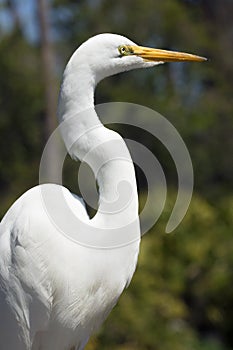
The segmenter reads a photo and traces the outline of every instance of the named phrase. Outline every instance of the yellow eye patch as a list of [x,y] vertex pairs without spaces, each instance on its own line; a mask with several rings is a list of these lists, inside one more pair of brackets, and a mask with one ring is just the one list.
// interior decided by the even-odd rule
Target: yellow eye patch
[[120,45],[118,48],[118,50],[121,56],[125,56],[134,54],[134,52],[131,46],[125,45]]

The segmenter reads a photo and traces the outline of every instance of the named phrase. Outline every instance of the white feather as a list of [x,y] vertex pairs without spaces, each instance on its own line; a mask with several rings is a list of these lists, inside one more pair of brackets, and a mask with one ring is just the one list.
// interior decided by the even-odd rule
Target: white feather
[[[104,34],[92,38],[82,45],[73,55],[65,71],[59,101],[59,122],[67,122],[63,137],[69,151],[74,158],[83,158],[91,149],[101,147],[94,155],[97,160],[106,161],[97,178],[100,191],[100,208],[106,200],[115,200],[117,184],[125,179],[132,185],[132,200],[126,212],[117,215],[103,214],[100,209],[94,218],[90,220],[80,199],[61,186],[51,184],[34,187],[21,196],[8,211],[0,225],[0,349],[9,350],[69,350],[73,347],[79,350],[83,349],[90,336],[101,324],[114,306],[123,290],[131,279],[135,269],[139,248],[140,236],[139,232],[137,191],[133,164],[126,146],[119,135],[103,127],[95,113],[83,113],[88,108],[94,109],[94,89],[96,84],[106,76],[130,69],[148,66],[140,57],[119,58],[118,45],[133,43],[126,38],[111,34]],[[81,221],[93,227],[110,228],[112,219],[115,225],[122,224],[131,218],[135,220],[135,234],[139,238],[132,243],[115,249],[96,249],[75,243],[60,231],[49,215],[41,193],[51,193],[61,190],[68,206]],[[121,160],[111,162],[112,153],[109,147],[101,146],[103,141],[116,140],[127,161]],[[64,216],[57,203],[57,199],[53,197],[54,209],[59,218]],[[92,125],[99,126],[92,132],[87,131]],[[85,131],[88,132],[77,141],[78,137]],[[70,118],[77,115],[77,119]],[[78,232],[81,228],[75,227]]]

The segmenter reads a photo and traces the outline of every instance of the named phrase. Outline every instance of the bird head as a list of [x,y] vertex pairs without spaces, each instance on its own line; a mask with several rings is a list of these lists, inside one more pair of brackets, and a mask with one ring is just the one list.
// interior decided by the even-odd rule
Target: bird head
[[201,62],[206,60],[206,58],[191,54],[145,47],[138,45],[124,36],[113,34],[104,34],[100,34],[92,37],[82,44],[76,51],[71,59],[72,64],[82,65],[87,69],[87,65],[95,77],[96,83],[104,78],[118,73],[135,69],[151,67],[166,62],[193,61]]

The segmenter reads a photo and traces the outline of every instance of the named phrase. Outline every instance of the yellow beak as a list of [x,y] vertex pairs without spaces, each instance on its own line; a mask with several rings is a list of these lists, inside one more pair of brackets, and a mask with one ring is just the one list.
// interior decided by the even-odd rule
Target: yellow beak
[[193,61],[200,62],[208,60],[204,57],[199,56],[187,53],[171,51],[166,50],[156,49],[138,46],[130,46],[131,52],[147,61],[158,62],[172,62],[189,61]]

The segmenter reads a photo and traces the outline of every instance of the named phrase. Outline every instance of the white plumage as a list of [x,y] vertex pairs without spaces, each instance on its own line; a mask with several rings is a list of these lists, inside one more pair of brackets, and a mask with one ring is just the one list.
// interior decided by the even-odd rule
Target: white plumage
[[[110,34],[101,34],[90,39],[78,48],[71,58],[66,68],[60,93],[58,115],[63,126],[61,130],[67,149],[73,158],[82,159],[89,154],[90,164],[96,174],[99,187],[99,209],[93,219],[89,219],[82,201],[62,186],[50,184],[41,185],[31,189],[21,196],[7,212],[0,225],[0,349],[9,350],[82,350],[93,332],[99,327],[114,306],[123,290],[129,284],[135,269],[140,241],[137,191],[133,164],[123,139],[116,133],[104,127],[94,111],[94,90],[97,83],[107,76],[131,69],[149,67],[168,60],[201,60],[200,57],[186,54],[174,55],[166,51],[143,48],[122,36]],[[100,229],[110,233],[115,229],[133,223],[132,228],[135,239],[130,243],[116,248],[103,249],[82,245],[69,238],[69,232],[62,232],[51,217],[43,196],[48,194],[56,217],[65,224],[67,219],[57,202],[57,192],[63,194],[64,201],[83,225],[72,227],[78,232],[84,227]],[[118,184],[123,180],[131,185],[131,199],[128,205],[121,210],[113,213],[106,208],[106,204],[116,201]],[[111,142],[116,143],[117,147],[111,147]],[[117,160],[117,151],[120,156]]]

